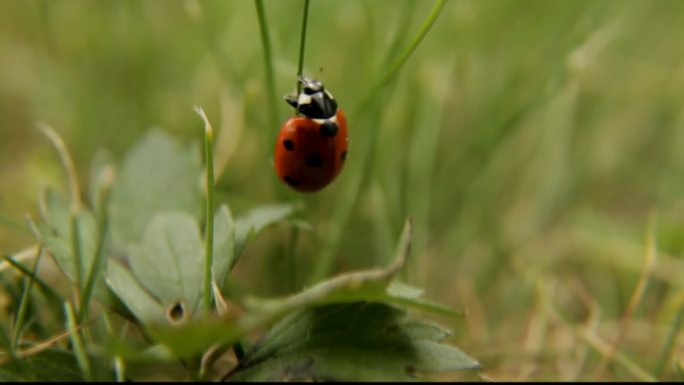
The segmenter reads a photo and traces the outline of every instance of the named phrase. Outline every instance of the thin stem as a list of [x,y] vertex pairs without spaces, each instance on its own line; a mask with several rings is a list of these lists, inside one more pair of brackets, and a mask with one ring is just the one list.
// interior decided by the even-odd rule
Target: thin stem
[[205,154],[206,176],[206,212],[205,255],[203,300],[205,309],[208,314],[212,310],[212,276],[213,254],[214,220],[214,197],[215,189],[214,170],[213,147],[213,129],[205,113],[200,107],[194,108],[204,121],[205,125]]
[[92,381],[91,367],[84,349],[83,343],[79,333],[72,306],[69,302],[64,302],[64,309],[67,321],[67,325],[66,325],[70,338],[73,351],[84,378],[87,381]]
[[95,253],[81,298],[77,319],[78,323],[82,322],[85,318],[88,312],[89,304],[97,279],[100,275],[101,267],[104,254],[104,243],[108,225],[107,209],[109,199],[110,187],[113,182],[113,170],[110,166],[106,171],[105,178],[105,184],[101,193],[101,203],[98,215],[98,235]]
[[[654,239],[653,228],[646,235],[646,254],[643,268],[641,274],[620,322],[617,334],[609,352],[603,358],[594,373],[593,379],[596,380],[605,372],[626,336],[629,327],[629,323],[636,308],[641,301],[648,285],[652,272],[656,262],[656,257],[657,253]],[[650,225],[653,226],[653,221]]]
[[377,92],[393,78],[395,77],[401,68],[410,57],[430,30],[434,23],[437,19],[446,3],[446,0],[436,0],[428,16],[415,36],[409,45],[395,62],[389,66],[389,70],[385,72],[385,75],[371,89],[366,98],[362,99],[361,107],[367,104],[367,100],[372,98]]
[[255,0],[255,3],[259,24],[264,55],[264,63],[266,71],[266,78],[268,90],[268,97],[269,101],[271,126],[274,130],[278,128],[277,120],[278,112],[275,89],[273,63],[270,38],[265,12],[262,0]]
[[[300,46],[298,64],[297,76],[298,78],[303,75],[303,66],[305,49],[306,35],[308,20],[309,0],[305,0],[304,3],[302,24],[300,42]],[[301,83],[297,80],[297,94],[301,93]]]
[[33,277],[34,277],[38,267],[39,262],[43,253],[43,248],[39,247],[37,255],[34,262],[32,274],[26,276],[24,290],[21,297],[18,311],[15,319],[14,328],[11,341],[11,349],[12,351],[16,350],[21,334],[21,330],[23,329],[26,312],[31,291],[34,281]]
[[81,251],[80,242],[81,244],[80,235],[79,216],[76,214],[72,214],[70,221],[71,231],[72,251],[74,270],[76,289],[76,294],[80,299],[80,293],[82,289],[82,262]]
[[679,307],[667,337],[659,358],[656,365],[655,372],[655,376],[661,380],[665,370],[671,359],[674,347],[684,319],[684,302]]
[[[2,259],[3,258],[6,263],[20,272],[20,273],[30,277],[34,283],[38,285],[38,287],[43,293],[48,300],[52,302],[59,301],[61,304],[62,299],[57,292],[53,289],[45,282],[33,272],[19,262],[11,256],[7,255],[3,255]],[[39,250],[39,248],[35,250]]]

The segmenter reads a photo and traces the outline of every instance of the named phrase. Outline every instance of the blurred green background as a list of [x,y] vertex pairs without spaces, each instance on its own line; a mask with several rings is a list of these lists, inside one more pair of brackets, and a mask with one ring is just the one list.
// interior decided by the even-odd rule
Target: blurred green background
[[[191,107],[202,105],[219,133],[216,155],[228,161],[218,183],[218,202],[228,202],[236,213],[267,203],[302,200],[306,207],[299,217],[311,228],[278,227],[251,245],[232,276],[235,295],[283,295],[335,272],[387,264],[406,216],[414,218],[415,238],[407,281],[425,288],[429,297],[469,311],[469,316],[450,325],[456,331],[452,341],[483,363],[487,376],[511,380],[635,379],[634,364],[654,376],[676,380],[683,350],[676,340],[676,315],[683,303],[684,269],[684,55],[684,1],[451,0],[397,77],[370,98],[371,91],[413,38],[430,11],[432,2],[411,0],[311,1],[304,74],[321,79],[337,98],[349,119],[350,147],[347,166],[335,182],[317,195],[299,195],[279,183],[272,166],[273,145],[279,125],[293,113],[280,97],[295,88],[302,4],[299,0],[264,2],[271,39],[278,111],[271,112],[258,20],[253,2],[213,0],[87,1],[3,0],[0,13],[0,252],[12,253],[36,243],[24,222],[25,212],[37,217],[37,196],[44,185],[65,186],[58,158],[34,123],[47,122],[62,134],[85,182],[95,150],[106,147],[117,160],[150,127],[161,127],[189,143],[202,141],[202,123]],[[625,327],[617,358],[610,366],[604,363],[621,327]],[[649,236],[653,237],[653,268],[645,269]],[[640,278],[648,283],[643,295],[632,295]],[[633,313],[623,322],[631,300]]]

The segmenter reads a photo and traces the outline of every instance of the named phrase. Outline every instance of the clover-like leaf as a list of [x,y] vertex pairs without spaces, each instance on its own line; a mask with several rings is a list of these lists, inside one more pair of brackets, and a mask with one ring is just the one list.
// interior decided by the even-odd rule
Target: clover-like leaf
[[204,258],[204,251],[197,222],[188,214],[181,212],[162,212],[153,216],[144,233],[142,245],[130,248],[129,263],[136,278],[145,288],[157,298],[165,309],[172,309],[175,305],[180,306],[171,318],[184,318],[186,314],[193,314],[198,307],[202,289]]
[[230,380],[247,381],[322,380],[345,381],[404,381],[417,379],[418,373],[440,372],[465,369],[477,369],[479,364],[456,347],[440,343],[449,333],[440,327],[417,321],[407,321],[402,310],[380,303],[356,302],[347,304],[326,305],[296,312],[284,319],[270,331],[232,374]]
[[245,215],[238,218],[235,222],[235,257],[230,268],[236,263],[244,248],[247,241],[252,237],[267,227],[285,219],[301,208],[301,204],[275,204],[273,205],[263,206],[252,210]]
[[159,301],[146,291],[127,268],[114,259],[110,259],[107,267],[106,276],[106,282],[114,294],[124,303],[126,307],[137,319],[143,323],[162,322],[165,317],[163,308]]
[[202,211],[202,198],[200,186],[201,167],[198,153],[185,147],[161,131],[151,131],[127,154],[112,188],[110,210],[110,226],[113,242],[120,248],[127,249],[129,245],[139,244],[148,223],[155,214],[164,211],[182,211],[196,219],[200,218]]

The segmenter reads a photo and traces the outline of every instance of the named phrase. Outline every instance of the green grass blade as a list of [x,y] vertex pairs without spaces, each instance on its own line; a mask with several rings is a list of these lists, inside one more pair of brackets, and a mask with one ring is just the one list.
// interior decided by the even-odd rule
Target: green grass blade
[[203,285],[203,301],[206,312],[210,312],[212,308],[212,273],[213,259],[214,215],[215,206],[214,199],[215,188],[214,173],[213,142],[213,130],[211,125],[202,108],[196,107],[196,111],[204,121],[205,129],[205,138],[204,142],[205,146],[206,184],[206,214],[205,237],[205,259]]
[[24,327],[25,317],[29,299],[34,280],[33,279],[37,270],[40,260],[43,254],[43,248],[39,246],[38,252],[33,265],[32,274],[26,276],[24,280],[25,282],[24,287],[15,320],[12,334],[11,345],[11,351],[16,351],[21,334]]
[[80,306],[77,317],[78,324],[83,321],[87,314],[90,302],[97,280],[101,275],[103,267],[102,262],[104,258],[104,245],[109,223],[107,215],[107,209],[109,201],[111,183],[113,182],[113,170],[107,174],[107,180],[103,190],[101,192],[102,197],[101,202],[100,211],[98,215],[98,235],[94,258],[89,271],[81,298],[80,302]]
[[60,295],[45,282],[32,271],[9,255],[4,255],[3,258],[9,264],[17,270],[23,274],[30,277],[49,301],[53,302],[57,301],[61,303],[62,299]]
[[69,302],[65,300],[64,305],[64,310],[66,318],[66,327],[70,334],[70,339],[73,351],[84,379],[87,381],[92,381],[91,367],[85,351],[81,337],[78,330],[73,308]]
[[666,339],[655,368],[655,374],[656,378],[663,380],[662,376],[663,376],[665,369],[671,359],[674,347],[684,319],[684,302],[679,306],[670,330]]
[[368,104],[368,100],[373,98],[387,83],[395,77],[401,68],[411,56],[430,30],[440,14],[446,3],[446,0],[436,0],[428,16],[423,23],[421,27],[413,38],[411,42],[396,61],[389,66],[389,68],[370,90],[366,97],[361,99],[362,101],[354,111],[357,111]]
[[274,130],[278,128],[278,110],[276,100],[273,63],[271,42],[264,8],[262,0],[255,0],[255,4],[257,13],[260,30],[263,49],[263,56],[266,73],[266,77],[269,107],[270,111],[270,118],[271,126]]
[[81,257],[80,236],[80,228],[78,219],[78,215],[72,215],[70,220],[72,240],[72,251],[74,270],[74,274],[76,285],[76,289],[79,293],[82,289],[82,272],[83,268],[81,263],[82,261]]

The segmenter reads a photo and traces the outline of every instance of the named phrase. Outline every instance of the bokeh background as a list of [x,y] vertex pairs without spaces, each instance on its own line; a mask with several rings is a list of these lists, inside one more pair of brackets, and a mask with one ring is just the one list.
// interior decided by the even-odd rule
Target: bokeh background
[[227,202],[237,214],[257,205],[301,200],[305,206],[296,224],[276,227],[250,246],[232,275],[231,294],[271,296],[287,294],[336,272],[387,264],[407,215],[414,220],[415,238],[406,280],[425,289],[428,297],[469,311],[465,319],[440,321],[455,330],[451,341],[482,362],[485,376],[507,380],[623,380],[657,378],[681,380],[682,344],[676,339],[684,302],[684,113],[684,2],[673,0],[450,0],[424,40],[396,76],[377,92],[371,92],[412,40],[433,6],[431,2],[410,0],[313,1],[310,10],[304,73],[322,79],[348,114],[351,146],[346,168],[333,184],[315,196],[292,193],[276,179],[271,160],[278,126],[293,113],[280,97],[295,88],[302,5],[300,0],[265,1],[278,110],[272,111],[257,14],[253,2],[213,0],[87,1],[3,0],[0,6],[0,251],[10,254],[36,243],[23,220],[26,212],[37,218],[37,196],[46,184],[65,188],[59,159],[35,125],[39,120],[52,126],[64,137],[85,182],[94,152],[104,147],[117,159],[151,127],[161,127],[187,143],[201,143],[202,123],[191,107],[202,104],[219,134],[216,152],[221,163],[218,202]]

